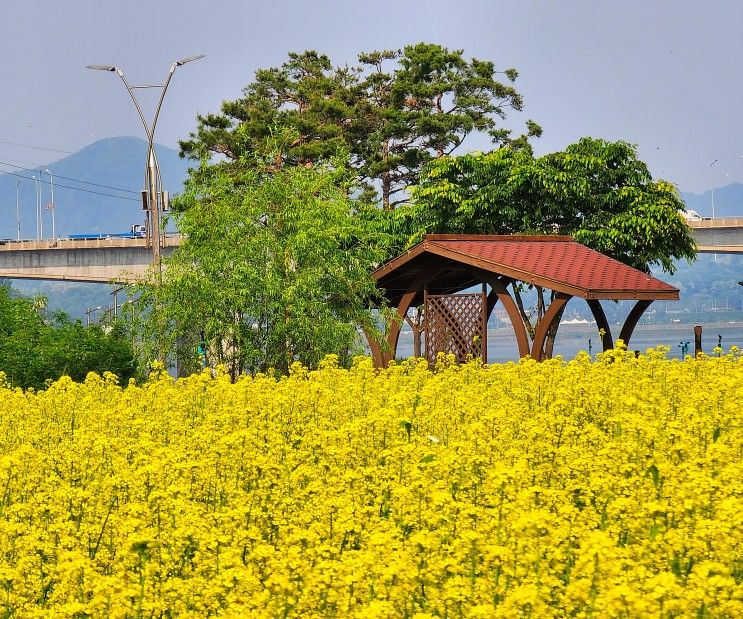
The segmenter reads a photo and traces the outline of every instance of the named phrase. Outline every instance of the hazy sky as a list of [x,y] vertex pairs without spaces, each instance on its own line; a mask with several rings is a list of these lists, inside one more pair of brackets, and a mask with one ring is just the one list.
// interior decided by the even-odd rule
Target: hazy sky
[[[121,135],[145,136],[121,82],[112,74],[84,69],[87,64],[117,64],[135,84],[161,82],[173,60],[201,52],[207,57],[179,69],[173,78],[158,125],[156,141],[173,147],[194,128],[196,112],[217,111],[222,100],[237,98],[258,68],[282,64],[288,52],[315,49],[327,53],[336,64],[353,62],[358,51],[401,47],[422,40],[465,50],[466,55],[494,61],[499,69],[514,67],[521,73],[515,85],[525,98],[525,114],[506,123],[516,128],[528,116],[541,124],[545,135],[534,144],[539,154],[560,149],[584,135],[634,142],[655,176],[666,178],[688,192],[743,181],[742,71],[743,47],[743,3],[734,1],[663,0],[572,1],[402,0],[264,1],[210,0],[0,0],[0,161],[31,166],[51,162],[100,138]],[[154,108],[153,91],[142,91],[148,118]]]

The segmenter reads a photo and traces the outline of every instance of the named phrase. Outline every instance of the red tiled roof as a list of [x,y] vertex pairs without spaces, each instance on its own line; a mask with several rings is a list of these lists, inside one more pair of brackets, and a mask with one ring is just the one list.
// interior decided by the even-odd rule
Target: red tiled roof
[[605,299],[677,299],[679,290],[664,282],[582,245],[565,236],[485,236],[463,235],[427,235],[422,242],[408,252],[377,269],[374,274],[381,288],[386,288],[396,280],[399,285],[409,278],[404,275],[405,269],[425,270],[425,256],[438,256],[454,263],[482,269],[490,272],[584,298]]

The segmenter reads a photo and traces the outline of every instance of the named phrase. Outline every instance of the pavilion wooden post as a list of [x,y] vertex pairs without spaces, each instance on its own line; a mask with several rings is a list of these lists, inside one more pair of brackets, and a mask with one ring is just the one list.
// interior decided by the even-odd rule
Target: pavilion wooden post
[[630,339],[637,324],[642,315],[652,303],[652,300],[638,300],[633,307],[626,319],[624,324],[621,329],[619,338],[628,346]]
[[694,326],[695,342],[695,357],[699,356],[702,352],[702,331],[703,329],[701,325]]
[[613,349],[614,345],[610,326],[599,300],[595,299],[588,299],[587,302],[596,322],[599,333],[603,332],[602,336],[602,342],[603,350],[606,351]]

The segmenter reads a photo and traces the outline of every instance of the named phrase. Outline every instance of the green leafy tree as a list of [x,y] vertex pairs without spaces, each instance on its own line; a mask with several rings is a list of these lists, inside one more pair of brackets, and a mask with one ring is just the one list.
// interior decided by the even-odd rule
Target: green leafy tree
[[[342,146],[350,155],[350,166],[356,175],[359,201],[390,211],[409,200],[409,188],[418,182],[419,174],[428,161],[451,154],[472,133],[486,134],[493,144],[525,149],[528,138],[542,133],[534,121],[527,121],[524,135],[514,136],[502,124],[510,110],[523,110],[523,99],[513,85],[517,77],[516,69],[497,70],[493,62],[466,58],[462,50],[450,50],[438,44],[418,43],[401,49],[360,53],[358,65],[335,67],[329,58],[315,51],[289,54],[289,60],[279,67],[259,70],[239,100],[224,102],[220,113],[198,116],[196,130],[181,145],[181,156],[207,161],[232,173],[259,164],[262,172],[277,171],[286,166],[309,165],[329,158]],[[394,221],[371,209],[363,209],[364,225],[395,233]],[[421,328],[422,314],[419,308],[405,319],[417,333]],[[190,174],[196,183],[202,174],[211,175],[212,166],[201,166]],[[175,209],[189,208],[193,201],[179,201]],[[400,250],[401,246],[388,246],[386,258]],[[276,141],[276,136],[293,135],[293,139]]]
[[83,380],[89,372],[112,372],[124,381],[134,376],[137,370],[131,345],[120,328],[116,327],[109,333],[104,332],[99,326],[85,327],[79,321],[71,322],[63,313],[49,317],[45,312],[43,298],[31,299],[15,295],[8,286],[0,286],[0,371],[4,372],[11,385],[26,388],[31,387],[38,389],[44,388],[48,381],[67,375],[78,381]]
[[[388,209],[408,200],[407,188],[416,182],[422,166],[431,159],[450,154],[473,132],[486,133],[495,144],[511,143],[525,146],[527,136],[540,135],[541,129],[533,122],[528,120],[525,135],[514,138],[500,123],[509,111],[523,109],[523,99],[512,85],[518,76],[514,68],[499,73],[492,62],[465,58],[462,50],[451,50],[436,44],[420,43],[395,51],[378,51],[360,54],[358,66],[335,67],[327,56],[311,51],[289,54],[289,60],[280,67],[258,70],[254,81],[247,86],[241,99],[224,102],[220,114],[199,115],[196,129],[187,140],[181,142],[181,155],[197,159],[218,156],[225,167],[246,165],[246,154],[272,152],[274,166],[302,165],[331,157],[341,145],[351,154],[351,161],[369,200],[379,192],[381,204]],[[296,137],[276,153],[274,133],[291,130]]]
[[[396,228],[408,237],[404,244],[409,246],[420,240],[425,233],[530,234],[568,234],[585,245],[647,273],[655,266],[673,274],[675,259],[695,259],[695,246],[688,227],[679,213],[685,207],[675,187],[664,180],[654,181],[646,165],[638,159],[635,147],[625,142],[608,142],[600,139],[584,138],[562,151],[535,158],[529,150],[506,147],[494,151],[439,159],[429,164],[414,191],[414,203],[396,213]],[[532,315],[524,305],[521,286],[515,285],[514,294],[529,334],[533,336],[535,320],[541,318],[552,299],[547,300],[544,289],[537,287],[537,305]]]
[[[354,100],[351,92],[358,79],[355,70],[346,68],[334,68],[329,58],[314,51],[307,51],[301,54],[289,53],[289,59],[281,67],[257,70],[254,81],[244,89],[242,98],[223,102],[220,114],[211,113],[197,116],[197,127],[188,140],[180,141],[181,155],[198,161],[218,156],[226,167],[242,167],[257,160],[252,157],[253,153],[271,154],[273,158],[269,165],[301,165],[333,156],[346,142],[345,128],[353,117]],[[292,136],[291,140],[284,142],[277,151],[274,136],[277,132]]]
[[376,292],[370,266],[382,256],[377,236],[353,215],[357,205],[348,197],[352,178],[341,160],[304,167],[297,166],[271,167],[275,157],[270,155],[247,165],[229,168],[204,162],[187,183],[185,194],[180,196],[176,222],[185,239],[178,251],[165,261],[161,285],[141,286],[140,306],[143,338],[153,346],[144,353],[151,358],[167,353],[178,357],[181,367],[198,367],[197,348],[203,334],[209,364],[226,364],[233,378],[244,372],[275,370],[284,374],[295,360],[314,368],[326,354],[338,354],[342,363],[361,350],[358,325],[373,331],[375,322],[367,301]]
[[362,80],[357,106],[359,122],[351,124],[353,152],[357,154],[360,172],[364,178],[379,183],[382,207],[390,209],[408,200],[408,188],[417,182],[422,168],[430,160],[451,154],[472,133],[487,134],[494,144],[509,144],[526,147],[528,137],[541,135],[541,128],[532,121],[527,121],[527,134],[512,138],[511,131],[499,125],[509,110],[523,110],[523,99],[513,86],[518,74],[515,69],[507,69],[500,74],[506,80],[501,82],[493,62],[465,58],[462,50],[451,51],[437,44],[420,43],[407,46],[401,51],[385,51],[360,54]]

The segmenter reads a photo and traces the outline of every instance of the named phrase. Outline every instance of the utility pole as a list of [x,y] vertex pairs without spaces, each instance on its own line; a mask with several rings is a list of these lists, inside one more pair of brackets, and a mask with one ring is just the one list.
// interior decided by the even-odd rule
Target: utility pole
[[44,170],[49,174],[50,178],[50,183],[51,201],[47,205],[47,209],[51,211],[52,219],[52,241],[56,242],[55,214],[54,187],[53,174],[50,169]]
[[101,306],[91,308],[87,308],[85,312],[86,316],[86,327],[90,327],[91,323],[91,314],[101,309],[103,307]]
[[123,286],[114,289],[111,293],[113,296],[113,316],[115,319],[118,315],[118,293],[125,289]]
[[39,221],[39,240],[43,240],[44,236],[43,227],[43,218],[42,195],[42,188],[41,184],[42,178],[41,174],[43,173],[39,169],[39,174],[37,179],[38,193],[37,207],[38,211]]
[[39,179],[35,175],[31,177],[35,181],[36,195],[36,237],[37,241],[41,240],[40,223],[40,194]]
[[19,187],[22,181],[20,179],[16,184],[16,208],[17,230],[17,241],[20,241],[20,236],[21,238],[20,232],[21,226],[20,219],[19,196]]

